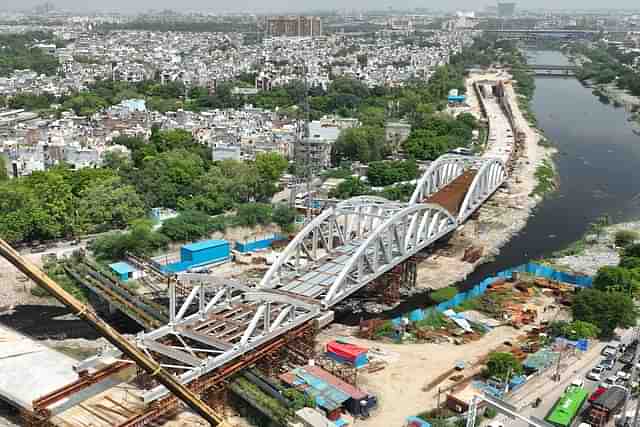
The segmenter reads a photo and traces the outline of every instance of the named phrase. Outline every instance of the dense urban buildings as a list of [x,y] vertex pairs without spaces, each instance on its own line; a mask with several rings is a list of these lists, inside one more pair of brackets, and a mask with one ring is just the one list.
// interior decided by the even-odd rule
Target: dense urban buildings
[[322,21],[320,17],[306,16],[278,16],[276,17],[270,17],[266,19],[266,33],[268,36],[283,37],[315,37],[322,36]]

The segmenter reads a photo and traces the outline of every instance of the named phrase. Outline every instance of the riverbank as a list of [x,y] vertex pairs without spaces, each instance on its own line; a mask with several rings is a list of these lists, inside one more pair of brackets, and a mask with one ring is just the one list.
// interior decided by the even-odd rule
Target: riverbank
[[[471,219],[457,230],[447,246],[429,257],[418,266],[417,287],[437,289],[449,286],[465,279],[481,264],[492,261],[506,243],[524,227],[535,208],[543,199],[543,195],[536,191],[539,184],[538,169],[546,164],[551,166],[550,159],[557,150],[547,145],[540,131],[536,129],[534,124],[528,121],[525,112],[521,109],[518,96],[507,76],[485,73],[471,75],[467,80],[468,103],[477,119],[481,116],[480,103],[473,89],[473,82],[485,80],[502,80],[513,111],[516,126],[526,134],[526,140],[522,156],[517,160],[515,169],[503,189],[498,190],[494,196],[481,207],[477,219]],[[480,249],[482,256],[473,262],[462,261],[468,248]],[[491,99],[486,102],[496,102]]]
[[605,266],[617,266],[620,260],[620,249],[616,244],[616,233],[623,231],[630,231],[640,234],[640,220],[639,220],[610,225],[603,228],[596,232],[587,233],[581,240],[575,242],[568,247],[558,252],[553,256],[543,261],[546,263],[552,265],[560,269],[592,276],[596,274],[599,268]]

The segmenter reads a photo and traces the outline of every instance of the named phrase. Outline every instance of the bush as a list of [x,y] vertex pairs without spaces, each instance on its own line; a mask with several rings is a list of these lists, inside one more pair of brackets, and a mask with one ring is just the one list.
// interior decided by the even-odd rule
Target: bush
[[265,225],[271,223],[273,211],[271,205],[260,203],[248,203],[238,207],[236,216],[234,221],[236,225],[243,226],[254,226],[258,224]]
[[288,206],[284,204],[279,204],[273,211],[272,218],[273,222],[279,226],[284,231],[288,232],[292,230],[294,221],[295,221],[296,211]]
[[615,244],[619,246],[625,247],[630,245],[634,243],[639,238],[639,234],[635,231],[629,230],[620,230],[615,233]]
[[173,241],[190,241],[205,237],[216,231],[224,231],[225,227],[224,217],[214,218],[200,211],[188,211],[180,214],[178,217],[170,219],[164,222],[160,231],[164,235]]
[[452,286],[444,288],[431,292],[430,297],[432,300],[438,304],[451,299],[456,296],[458,292],[457,288]]
[[504,352],[491,352],[488,358],[486,371],[485,369],[484,374],[488,379],[494,377],[503,380],[507,380],[507,379],[520,374],[523,370],[522,364],[516,358],[512,353]]
[[486,418],[491,419],[497,416],[497,410],[492,407],[487,407],[485,410],[484,415]]

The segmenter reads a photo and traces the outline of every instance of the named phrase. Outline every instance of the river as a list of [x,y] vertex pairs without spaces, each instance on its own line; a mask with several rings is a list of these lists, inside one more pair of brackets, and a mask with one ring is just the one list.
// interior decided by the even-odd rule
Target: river
[[[538,126],[559,151],[554,158],[559,184],[558,190],[550,194],[539,205],[523,230],[506,244],[494,261],[480,265],[466,280],[458,284],[459,289],[467,289],[487,277],[507,268],[523,264],[529,261],[546,257],[583,237],[590,225],[604,215],[610,216],[613,222],[620,222],[640,217],[640,170],[640,137],[634,134],[624,109],[603,102],[575,78],[549,77],[536,77],[536,89],[530,106],[537,117]],[[569,65],[568,59],[559,51],[528,51],[529,62],[550,65]],[[417,294],[405,301],[393,310],[383,313],[383,317],[393,317],[425,305],[425,294]],[[358,318],[376,317],[361,313],[338,318],[342,323],[355,324]]]
[[[542,202],[523,230],[506,245],[494,262],[480,266],[469,280],[477,280],[506,268],[524,263],[530,260],[547,256],[581,238],[591,224],[604,215],[609,215],[614,223],[637,218],[640,214],[640,161],[640,137],[634,134],[624,109],[603,103],[575,78],[540,77],[535,80],[536,88],[531,106],[537,118],[539,127],[559,151],[554,160],[559,180],[559,188]],[[533,51],[528,54],[530,63],[554,65],[568,65],[568,59],[558,51]]]

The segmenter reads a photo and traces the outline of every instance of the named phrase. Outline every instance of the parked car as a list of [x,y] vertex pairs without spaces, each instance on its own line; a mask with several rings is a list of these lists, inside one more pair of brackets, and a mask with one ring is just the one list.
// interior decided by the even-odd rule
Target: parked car
[[614,368],[615,364],[615,360],[614,360],[610,358],[606,358],[602,360],[599,365],[605,369],[607,370],[611,370]]
[[612,376],[608,376],[601,384],[600,382],[600,386],[606,388],[610,388],[611,386],[616,385],[616,378],[618,377]]
[[604,368],[600,366],[597,366],[591,369],[591,370],[586,376],[587,379],[595,381],[601,381],[602,377],[602,375],[604,372]]
[[584,385],[584,379],[581,377],[577,377],[572,381],[570,386],[583,387]]
[[631,375],[630,371],[628,372],[626,372],[622,369],[616,373],[616,377],[622,379],[626,380],[625,381],[630,379]]

